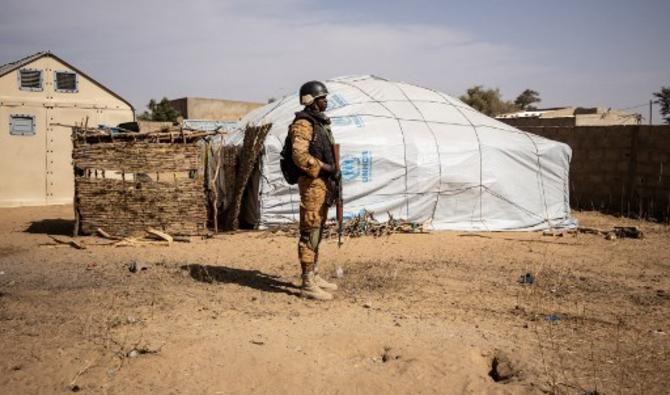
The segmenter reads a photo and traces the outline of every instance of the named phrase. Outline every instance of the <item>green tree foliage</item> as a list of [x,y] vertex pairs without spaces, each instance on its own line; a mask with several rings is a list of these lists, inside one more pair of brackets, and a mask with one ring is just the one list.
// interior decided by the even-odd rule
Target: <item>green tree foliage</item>
[[480,85],[468,89],[465,95],[461,96],[460,100],[479,111],[489,116],[495,116],[501,114],[518,110],[518,109],[512,102],[503,100],[500,92],[498,88],[494,89],[485,89]]
[[145,112],[138,116],[138,119],[143,120],[149,121],[170,122],[176,122],[178,117],[180,116],[180,113],[170,105],[169,101],[165,96],[159,103],[155,99],[151,99],[147,106],[147,108],[150,110]]
[[659,92],[654,92],[653,94],[656,98],[655,103],[660,105],[661,108],[660,111],[664,118],[664,121],[668,124],[670,124],[670,87],[662,87]]
[[524,110],[535,110],[538,108],[531,104],[536,103],[542,102],[537,91],[530,89],[526,89],[515,99],[514,104],[518,108]]

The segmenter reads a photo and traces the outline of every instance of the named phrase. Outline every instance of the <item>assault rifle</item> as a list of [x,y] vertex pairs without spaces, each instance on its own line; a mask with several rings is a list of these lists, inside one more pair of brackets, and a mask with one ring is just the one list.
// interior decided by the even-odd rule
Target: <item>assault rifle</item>
[[340,144],[333,144],[333,150],[336,172],[341,176],[336,180],[338,189],[337,198],[335,202],[336,206],[336,216],[338,224],[338,230],[337,228],[338,238],[338,249],[343,244],[342,240],[343,228],[343,204],[342,185],[342,181],[340,163]]

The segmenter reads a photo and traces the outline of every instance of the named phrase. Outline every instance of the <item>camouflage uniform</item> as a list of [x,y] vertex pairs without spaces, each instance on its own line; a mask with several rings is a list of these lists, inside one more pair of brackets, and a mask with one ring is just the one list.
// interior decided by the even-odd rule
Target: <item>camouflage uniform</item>
[[[310,145],[313,139],[314,129],[310,121],[303,119],[297,119],[291,126],[290,130],[292,142],[292,157],[294,162],[305,174],[299,177],[298,182],[301,202],[300,207],[300,238],[298,248],[298,253],[303,273],[314,271],[318,261],[318,251],[324,225],[327,218],[328,206],[328,180],[319,176],[323,163],[310,153]],[[334,142],[329,126],[325,125],[324,129],[331,144]]]

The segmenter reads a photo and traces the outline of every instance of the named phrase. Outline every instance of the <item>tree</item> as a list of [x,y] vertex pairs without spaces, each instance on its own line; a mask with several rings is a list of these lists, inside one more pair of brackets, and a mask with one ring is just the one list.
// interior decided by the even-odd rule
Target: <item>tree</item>
[[152,98],[146,107],[150,110],[145,112],[138,116],[138,119],[148,121],[171,122],[176,122],[178,117],[181,115],[178,111],[171,106],[169,101],[165,96],[160,102],[156,102],[156,100]]
[[538,108],[531,104],[542,102],[537,91],[530,89],[526,89],[515,99],[514,104],[518,108],[522,110],[535,110]]
[[516,106],[511,102],[505,101],[501,98],[501,94],[498,88],[494,89],[485,89],[480,85],[468,89],[465,95],[461,96],[460,100],[464,102],[479,111],[489,116],[495,116],[504,113],[515,111],[517,110]]
[[670,125],[670,87],[662,87],[660,91],[652,94],[657,98],[654,102],[660,105],[661,108],[660,111],[663,116],[666,123]]

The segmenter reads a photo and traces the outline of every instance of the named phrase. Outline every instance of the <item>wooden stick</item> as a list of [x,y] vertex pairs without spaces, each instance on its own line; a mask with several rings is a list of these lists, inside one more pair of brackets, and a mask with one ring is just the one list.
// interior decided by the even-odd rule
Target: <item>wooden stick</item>
[[64,240],[60,239],[55,236],[51,235],[48,235],[48,237],[60,244],[66,244],[78,249],[84,249],[88,248],[84,245],[76,241],[71,239],[69,240]]
[[96,228],[96,233],[100,236],[106,239],[113,240],[120,240],[123,238],[112,236],[101,228]]
[[150,234],[159,237],[159,238],[168,242],[168,245],[171,245],[173,241],[173,237],[166,233],[152,228],[147,228],[146,231]]

